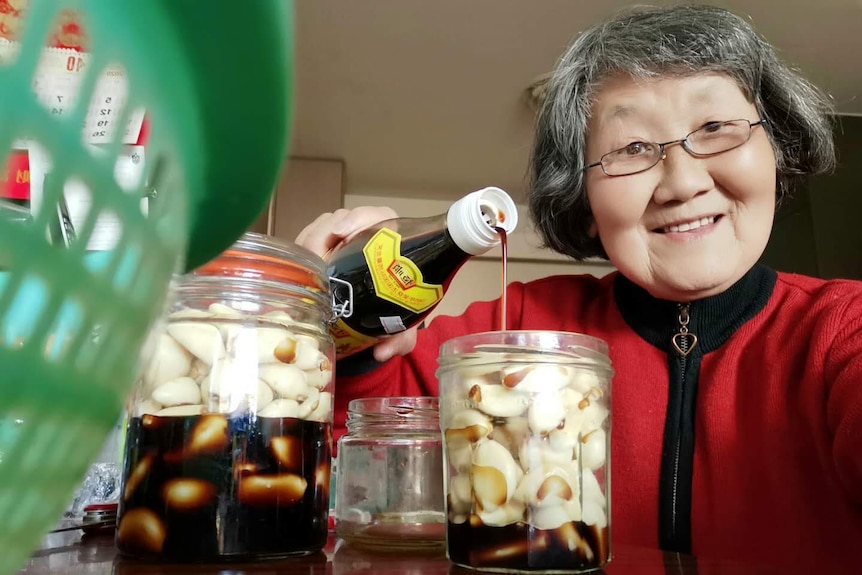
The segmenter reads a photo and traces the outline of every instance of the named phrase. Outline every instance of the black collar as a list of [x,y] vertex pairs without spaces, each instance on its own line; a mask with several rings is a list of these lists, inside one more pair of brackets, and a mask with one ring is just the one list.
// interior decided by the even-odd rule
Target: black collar
[[[772,293],[777,279],[777,272],[763,265],[757,264],[727,290],[714,296],[691,302],[689,310],[690,322],[688,326],[690,332],[697,335],[701,353],[707,353],[718,348],[740,327],[763,309]],[[679,329],[679,303],[655,298],[619,273],[614,281],[614,297],[624,319],[633,330],[646,341],[662,350],[668,350],[673,336]]]

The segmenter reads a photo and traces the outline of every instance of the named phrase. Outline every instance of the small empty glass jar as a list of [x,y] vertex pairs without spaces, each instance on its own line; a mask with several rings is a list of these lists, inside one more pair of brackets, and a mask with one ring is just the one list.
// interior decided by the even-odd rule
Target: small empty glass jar
[[442,439],[439,424],[438,399],[433,397],[356,398],[348,404],[347,434],[339,440],[336,485],[335,529],[338,535],[350,544],[382,550],[440,550],[444,549],[446,520],[443,486]]

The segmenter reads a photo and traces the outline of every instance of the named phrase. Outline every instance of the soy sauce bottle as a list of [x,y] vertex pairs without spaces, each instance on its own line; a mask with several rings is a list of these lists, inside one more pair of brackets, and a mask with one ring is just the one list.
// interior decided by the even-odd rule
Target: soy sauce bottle
[[508,194],[499,188],[489,187],[471,193],[457,201],[443,214],[422,218],[397,218],[381,222],[356,234],[337,247],[330,258],[327,271],[330,278],[334,306],[341,315],[330,330],[336,345],[336,357],[340,359],[372,346],[382,337],[406,330],[421,322],[440,302],[458,270],[469,258],[486,252],[501,243],[499,228],[510,234],[517,226],[517,211],[514,203]]

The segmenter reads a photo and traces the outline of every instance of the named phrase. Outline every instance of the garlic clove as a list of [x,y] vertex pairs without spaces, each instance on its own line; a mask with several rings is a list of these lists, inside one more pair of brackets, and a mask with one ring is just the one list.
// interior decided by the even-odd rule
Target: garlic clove
[[285,311],[281,310],[276,310],[264,314],[262,317],[266,320],[274,323],[278,323],[285,326],[285,327],[289,327],[295,323],[295,321],[290,314]]
[[230,339],[226,340],[228,344],[228,353],[234,357],[253,358],[260,364],[275,363],[279,361],[274,352],[284,340],[290,337],[290,333],[283,328],[263,327],[246,327],[235,332]]
[[161,417],[170,416],[185,416],[198,415],[204,412],[204,407],[201,403],[197,405],[182,405],[164,408],[153,415]]
[[296,355],[293,364],[303,370],[307,370],[318,369],[321,364],[326,360],[326,356],[320,352],[318,340],[309,336],[301,335],[296,335]]
[[332,410],[332,403],[333,395],[329,392],[320,392],[316,408],[309,413],[306,419],[310,421],[327,422],[331,422]]
[[314,387],[306,386],[306,397],[301,402],[299,406],[298,417],[302,419],[307,419],[310,415],[318,406],[321,393]]
[[581,453],[580,457],[581,465],[591,470],[595,470],[604,465],[606,457],[606,447],[607,435],[603,429],[596,429],[581,437]]
[[509,502],[492,510],[484,509],[479,509],[477,515],[484,525],[496,527],[510,525],[518,522],[523,519],[525,512],[525,506],[517,502]]
[[297,401],[290,399],[275,399],[268,405],[257,413],[259,417],[267,417],[294,418],[298,416],[299,410],[299,404]]
[[271,403],[274,399],[274,394],[271,388],[264,381],[259,379],[258,382],[256,395],[248,398],[249,403],[252,411],[259,411]]
[[565,468],[571,464],[575,454],[574,450],[564,451],[554,450],[549,441],[537,436],[530,436],[520,446],[518,452],[518,459],[523,470],[528,472],[537,469],[541,469],[548,465],[556,466]]
[[327,387],[332,380],[333,376],[331,360],[321,353],[319,364],[314,368],[306,370],[302,370],[306,373],[307,384],[321,390]]
[[546,435],[555,429],[562,427],[563,422],[566,415],[566,411],[559,393],[552,391],[533,394],[531,405],[529,405],[527,418],[531,431],[537,435]]
[[307,383],[307,373],[295,366],[293,364],[269,364],[260,366],[258,376],[270,386],[278,397],[296,399],[306,394],[309,387]]
[[218,319],[245,319],[246,315],[242,312],[234,308],[224,304],[218,303],[213,303],[208,308],[208,310],[210,317]]
[[482,507],[489,511],[501,505],[510,499],[523,473],[507,449],[498,442],[488,439],[478,441],[473,451],[473,464],[471,471],[474,492]]
[[460,515],[465,515],[470,513],[472,505],[472,490],[470,477],[465,473],[449,477],[447,499],[450,513],[454,513]]
[[588,525],[595,526],[599,528],[603,528],[607,526],[607,519],[604,508],[598,501],[585,499],[583,504],[582,517],[582,521]]
[[180,377],[164,383],[155,389],[152,394],[151,399],[156,402],[164,406],[169,407],[181,405],[201,404],[201,392],[197,383],[192,379],[188,377]]
[[151,399],[145,399],[137,404],[135,408],[135,414],[139,417],[148,414],[155,414],[164,408],[160,403],[159,403]]
[[170,321],[174,321],[184,319],[200,319],[213,317],[213,314],[209,312],[192,308],[185,308],[176,311],[169,314],[168,318]]
[[569,385],[571,375],[569,370],[566,366],[558,365],[543,365],[517,366],[508,366],[501,371],[503,387],[514,388],[524,392],[535,393],[560,390]]
[[451,442],[460,440],[464,440],[472,443],[488,436],[493,428],[491,421],[486,415],[479,411],[474,409],[464,409],[455,414],[451,419],[449,426],[445,431],[445,435],[446,441]]
[[468,396],[479,410],[493,417],[512,417],[521,415],[529,408],[530,402],[529,396],[518,391],[509,389],[499,385],[485,384],[476,384],[468,391]]
[[210,324],[186,322],[178,322],[168,326],[167,331],[175,340],[192,354],[208,365],[212,365],[217,360],[225,356],[226,350],[220,331],[214,326]]
[[151,359],[144,374],[145,393],[149,393],[158,386],[166,382],[188,374],[191,368],[193,356],[171,336],[166,333],[161,333],[158,337]]
[[460,473],[464,473],[468,472],[472,464],[472,457],[473,457],[471,444],[465,440],[459,439],[452,441],[447,439],[445,446],[446,457],[452,469]]
[[566,510],[560,505],[555,505],[530,510],[529,519],[529,524],[539,529],[545,530],[558,528],[570,521],[569,515]]

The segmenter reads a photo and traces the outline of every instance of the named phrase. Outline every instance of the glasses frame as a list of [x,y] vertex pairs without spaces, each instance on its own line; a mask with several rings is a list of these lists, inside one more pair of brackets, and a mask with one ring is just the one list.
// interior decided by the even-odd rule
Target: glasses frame
[[748,137],[743,141],[732,147],[722,151],[705,154],[700,154],[691,150],[689,139],[691,135],[704,129],[706,125],[690,132],[683,138],[662,143],[654,142],[642,142],[644,143],[659,147],[655,162],[649,166],[636,171],[623,174],[610,174],[606,171],[603,161],[610,155],[626,148],[624,147],[613,150],[601,156],[600,160],[584,167],[582,171],[597,167],[601,167],[604,174],[610,177],[621,177],[641,173],[650,169],[666,158],[666,148],[675,145],[679,144],[691,155],[699,158],[712,156],[723,153],[742,146],[750,140],[751,134],[754,128],[758,126],[764,126],[768,124],[767,120],[763,119],[753,122],[749,120],[740,118],[740,119],[722,121],[717,123],[722,125],[731,123],[742,122],[748,123],[749,127]]

